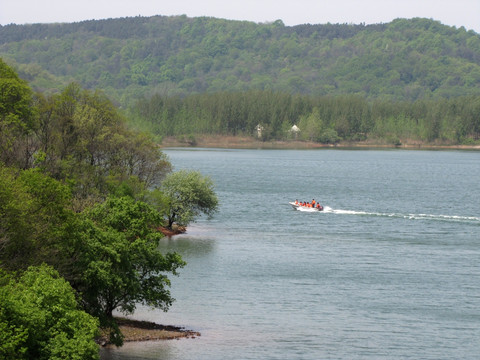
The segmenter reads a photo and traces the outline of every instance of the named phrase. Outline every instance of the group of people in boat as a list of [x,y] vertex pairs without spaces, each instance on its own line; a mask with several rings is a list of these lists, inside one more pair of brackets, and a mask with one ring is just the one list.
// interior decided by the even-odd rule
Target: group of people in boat
[[320,203],[315,201],[313,198],[311,202],[299,202],[298,199],[295,201],[295,205],[297,205],[309,208],[315,208],[320,209],[324,208],[320,205]]

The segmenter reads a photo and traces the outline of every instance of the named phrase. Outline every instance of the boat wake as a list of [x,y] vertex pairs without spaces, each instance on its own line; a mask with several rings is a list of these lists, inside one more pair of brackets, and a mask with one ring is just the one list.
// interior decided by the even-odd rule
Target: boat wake
[[330,213],[342,215],[352,215],[369,216],[384,217],[405,219],[412,220],[432,220],[436,221],[459,222],[472,223],[480,225],[480,217],[469,216],[447,215],[423,214],[413,214],[391,213],[371,212],[350,210],[334,209],[325,205],[323,213]]

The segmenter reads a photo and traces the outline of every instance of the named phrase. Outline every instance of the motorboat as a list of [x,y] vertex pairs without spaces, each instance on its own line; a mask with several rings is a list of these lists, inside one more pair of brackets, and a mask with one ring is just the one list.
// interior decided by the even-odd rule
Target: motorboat
[[299,211],[314,212],[324,211],[324,207],[320,205],[315,207],[302,206],[300,203],[293,202],[289,202],[290,205],[295,209]]

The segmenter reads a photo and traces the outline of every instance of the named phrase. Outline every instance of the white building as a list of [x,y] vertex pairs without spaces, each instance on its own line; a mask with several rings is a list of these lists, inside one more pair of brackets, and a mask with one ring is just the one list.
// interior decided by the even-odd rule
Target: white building
[[257,137],[260,138],[262,137],[262,132],[264,129],[264,127],[259,124],[258,124],[255,129],[257,132]]
[[298,134],[300,131],[300,129],[294,124],[290,130],[291,134],[292,132],[296,141]]

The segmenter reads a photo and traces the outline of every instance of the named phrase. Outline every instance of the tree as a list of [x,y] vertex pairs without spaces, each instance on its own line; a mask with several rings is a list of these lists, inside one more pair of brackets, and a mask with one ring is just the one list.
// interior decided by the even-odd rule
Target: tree
[[163,195],[156,198],[156,205],[168,220],[167,226],[170,230],[175,222],[181,226],[186,226],[202,213],[211,216],[217,211],[218,205],[218,199],[214,191],[214,185],[212,180],[208,176],[203,176],[197,171],[190,171],[183,170],[171,173],[167,175],[160,188]]
[[177,275],[177,270],[186,264],[177,253],[168,253],[164,255],[158,251],[158,243],[163,234],[157,230],[163,221],[160,215],[152,206],[128,197],[110,198],[86,212],[80,235],[72,246],[76,249],[71,255],[74,260],[70,274],[72,284],[82,295],[82,301],[87,312],[99,318],[102,326],[111,329],[111,341],[118,345],[122,345],[122,336],[113,317],[113,311],[116,309],[126,314],[132,314],[138,304],[143,304],[167,311],[174,300],[169,291],[170,281],[166,273]]
[[27,140],[27,136],[34,127],[34,118],[31,105],[32,101],[32,94],[31,90],[26,82],[18,77],[14,70],[5,64],[0,57],[0,156],[0,160],[8,165],[14,165],[25,168],[31,155]]
[[55,270],[48,266],[44,265],[38,267],[31,267],[21,275],[18,280],[0,270],[0,359],[36,359],[43,360],[50,359],[54,360],[69,359],[83,360],[90,359],[98,359],[98,346],[94,340],[98,330],[98,324],[97,320],[83,311],[79,310],[73,289]]
[[71,198],[68,187],[35,169],[19,171],[14,168],[8,168],[0,165],[0,259],[2,267],[13,270],[25,269],[30,265],[37,265],[46,262],[57,267],[62,259],[62,253],[61,249],[67,242],[73,231],[72,227],[75,222],[75,214],[68,208]]
[[316,106],[310,115],[303,117],[299,124],[301,130],[302,128],[302,137],[310,141],[320,141],[321,134],[323,129],[323,122],[320,116],[319,110]]
[[[99,319],[102,326],[112,329],[111,341],[121,345],[122,338],[112,314],[115,308],[125,313],[132,313],[139,302],[167,311],[174,300],[167,288],[171,285],[166,273],[177,275],[177,269],[186,265],[177,253],[161,254],[158,250],[158,241],[164,235],[157,230],[163,223],[163,218],[152,206],[129,197],[111,198],[78,215],[68,208],[72,199],[66,186],[35,169],[21,171],[0,166],[0,264],[3,269],[22,270],[29,266],[46,262],[57,269],[77,292],[86,311]],[[127,190],[136,184],[126,184]],[[120,189],[118,193],[127,192]]]
[[28,252],[28,246],[19,246],[21,241],[25,243],[29,233],[28,228],[28,211],[30,198],[27,194],[23,186],[17,181],[13,170],[0,165],[0,260],[3,267],[11,265],[4,262],[7,261],[12,264],[17,263],[15,258],[17,253],[21,253],[21,248],[24,252]]
[[334,129],[329,128],[324,131],[323,131],[318,140],[319,140],[319,142],[326,144],[335,144],[339,142],[340,140],[337,133]]
[[129,181],[129,177],[135,177],[147,187],[157,184],[171,169],[171,165],[150,136],[127,129],[124,119],[111,102],[101,93],[82,90],[78,84],[71,83],[61,94],[45,99],[37,97],[39,125],[36,132],[39,151],[36,164],[55,178],[63,181],[67,180],[71,185],[76,203],[76,209],[80,211],[95,202],[103,201],[111,188],[105,179],[117,179],[119,183]]

